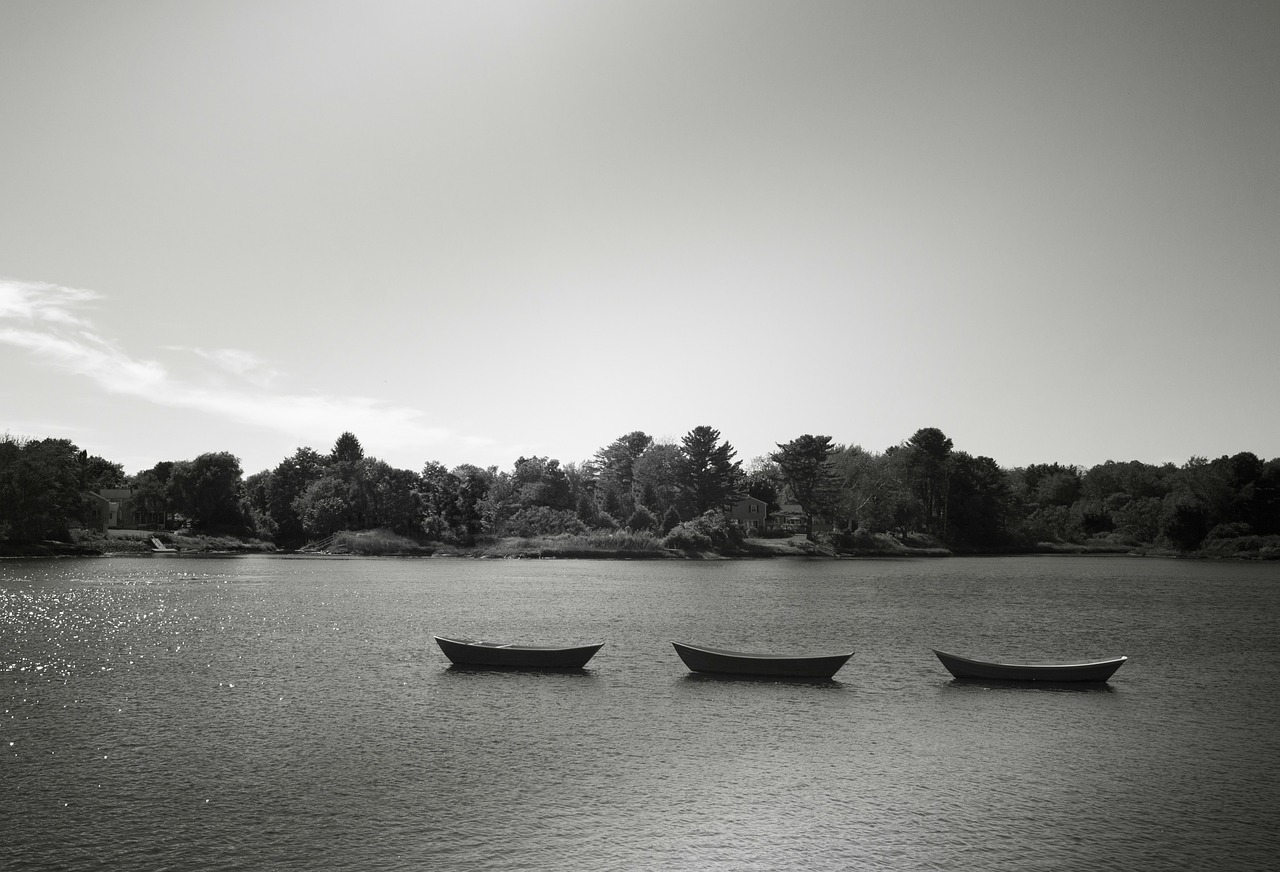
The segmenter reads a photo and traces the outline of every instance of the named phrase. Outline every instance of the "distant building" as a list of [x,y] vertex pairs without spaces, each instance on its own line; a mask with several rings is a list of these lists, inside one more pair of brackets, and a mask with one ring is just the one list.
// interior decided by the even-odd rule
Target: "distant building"
[[732,505],[729,512],[729,523],[739,526],[745,531],[759,531],[765,529],[767,518],[767,504],[759,499],[747,496]]
[[804,513],[799,505],[794,503],[781,505],[779,509],[770,516],[770,528],[775,529],[785,530],[794,533],[806,532],[808,523],[808,515]]
[[97,519],[96,528],[103,533],[113,529],[134,530],[166,529],[164,513],[142,511],[135,498],[136,492],[131,488],[107,488],[88,495],[97,507]]

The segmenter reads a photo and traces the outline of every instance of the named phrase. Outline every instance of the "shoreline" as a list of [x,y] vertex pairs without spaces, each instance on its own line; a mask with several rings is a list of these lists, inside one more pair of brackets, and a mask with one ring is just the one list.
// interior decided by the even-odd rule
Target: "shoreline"
[[955,550],[935,544],[907,545],[888,535],[878,537],[874,547],[843,550],[798,535],[787,539],[745,539],[742,545],[723,551],[684,551],[672,549],[617,549],[581,547],[581,543],[560,547],[554,538],[534,539],[506,538],[471,547],[409,543],[412,547],[363,548],[346,546],[323,549],[307,546],[288,551],[266,541],[228,537],[201,537],[168,534],[173,550],[155,551],[147,541],[124,537],[74,542],[0,542],[0,559],[29,559],[79,557],[134,557],[233,556],[255,554],[302,557],[353,558],[382,557],[432,559],[508,560],[763,560],[796,558],[830,560],[903,558],[928,559],[1017,556],[1111,556],[1264,562],[1280,560],[1280,549],[1263,547],[1256,550],[1201,549],[1192,553],[1145,545],[1042,543],[1034,547],[987,550]]

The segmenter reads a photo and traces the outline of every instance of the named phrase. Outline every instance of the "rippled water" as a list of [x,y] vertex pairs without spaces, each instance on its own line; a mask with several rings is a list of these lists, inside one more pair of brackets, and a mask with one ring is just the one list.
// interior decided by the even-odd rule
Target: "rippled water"
[[[155,556],[135,558],[0,562],[0,866],[4,869],[210,869],[403,870],[1270,869],[1280,848],[1273,820],[1280,793],[1280,566],[1090,557],[919,560],[686,562],[499,561]],[[1020,688],[954,683],[929,651],[933,646],[979,656],[1037,659],[1131,656],[1105,689]],[[671,638],[746,650],[857,651],[834,682],[728,681],[690,675],[669,646]],[[607,642],[586,671],[572,675],[452,669],[429,637],[434,633],[529,642]]]

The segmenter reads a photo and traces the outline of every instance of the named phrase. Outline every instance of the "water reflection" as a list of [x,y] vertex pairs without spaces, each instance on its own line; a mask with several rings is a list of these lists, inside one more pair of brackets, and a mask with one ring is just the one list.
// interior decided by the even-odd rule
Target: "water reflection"
[[835,689],[846,687],[843,683],[833,678],[798,677],[763,675],[743,675],[712,673],[697,673],[691,672],[681,677],[680,682],[688,684],[731,684],[735,683],[758,684],[775,684],[793,686],[808,686]]
[[944,686],[959,689],[973,689],[1044,692],[1087,693],[1114,693],[1115,689],[1108,682],[1064,682],[1035,680],[1031,681],[1006,681],[987,679],[953,679]]
[[451,664],[442,671],[450,674],[459,675],[496,674],[557,675],[588,677],[595,677],[594,670],[582,667],[553,667],[533,668],[517,666],[487,665],[467,665]]

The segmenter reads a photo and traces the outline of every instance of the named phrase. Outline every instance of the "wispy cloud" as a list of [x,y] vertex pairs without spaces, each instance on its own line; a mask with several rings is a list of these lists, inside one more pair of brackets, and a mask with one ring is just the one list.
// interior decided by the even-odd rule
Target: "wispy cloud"
[[421,410],[388,404],[373,398],[272,392],[268,388],[280,374],[253,352],[229,349],[168,348],[189,352],[244,381],[234,388],[211,378],[203,381],[176,378],[161,362],[133,357],[97,331],[80,310],[103,297],[93,292],[61,287],[51,284],[0,279],[0,342],[25,350],[35,359],[89,379],[108,392],[141,398],[157,405],[206,413],[254,426],[325,441],[345,430],[376,435],[377,443],[388,448],[423,446],[460,438],[443,428],[428,425]]
[[67,288],[40,282],[19,282],[0,278],[0,319],[20,319],[32,322],[43,322],[66,325],[77,325],[86,323],[72,312],[73,308],[101,298],[99,294],[87,290]]
[[262,388],[268,388],[279,378],[280,372],[271,366],[254,352],[229,348],[209,350],[179,346],[164,346],[168,350],[189,352],[213,364],[221,370],[232,374]]

